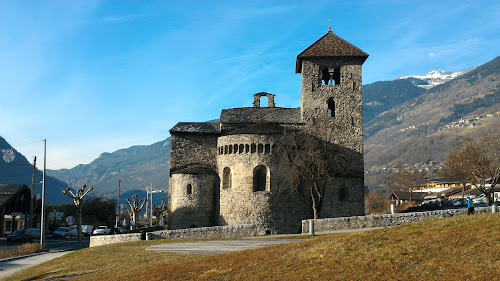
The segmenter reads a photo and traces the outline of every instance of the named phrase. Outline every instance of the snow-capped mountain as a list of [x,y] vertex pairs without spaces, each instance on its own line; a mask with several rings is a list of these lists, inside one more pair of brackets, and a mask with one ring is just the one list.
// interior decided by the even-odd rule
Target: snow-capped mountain
[[463,74],[463,72],[457,72],[453,73],[449,71],[441,70],[434,70],[423,76],[413,75],[415,76],[406,76],[397,78],[394,80],[403,79],[409,79],[415,85],[422,88],[429,89],[435,86],[442,84],[451,80]]

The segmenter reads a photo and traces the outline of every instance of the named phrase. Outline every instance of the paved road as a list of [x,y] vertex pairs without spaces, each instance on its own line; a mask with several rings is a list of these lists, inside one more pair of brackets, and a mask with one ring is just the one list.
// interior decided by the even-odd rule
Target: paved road
[[65,251],[63,252],[50,252],[37,255],[29,257],[16,259],[12,260],[8,260],[0,263],[0,279],[4,279],[21,270],[34,266],[41,264],[64,255],[72,251]]

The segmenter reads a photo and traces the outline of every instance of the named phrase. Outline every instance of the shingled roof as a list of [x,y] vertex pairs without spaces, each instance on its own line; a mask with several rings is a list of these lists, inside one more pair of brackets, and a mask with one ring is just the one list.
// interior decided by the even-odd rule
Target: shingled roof
[[296,65],[296,73],[301,73],[302,66],[302,62],[303,58],[320,57],[358,57],[362,59],[362,63],[367,59],[369,55],[350,43],[340,37],[336,35],[330,30],[326,34],[302,52],[297,56]]
[[[22,184],[0,184],[0,207],[3,207],[3,205],[13,198],[19,194],[25,189],[29,192],[29,188],[26,185]],[[26,198],[27,200],[30,198]]]
[[237,129],[234,130],[229,132],[228,135],[245,134],[282,134],[284,130],[284,128],[278,124],[276,123],[256,123],[243,128]]
[[199,122],[180,122],[174,126],[170,131],[171,135],[173,133],[203,133],[216,134],[220,133],[220,127],[219,123]]

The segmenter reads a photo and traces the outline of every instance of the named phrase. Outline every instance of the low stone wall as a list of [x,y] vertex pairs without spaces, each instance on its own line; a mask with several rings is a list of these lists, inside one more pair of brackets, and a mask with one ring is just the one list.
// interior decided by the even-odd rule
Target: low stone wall
[[[247,224],[246,225],[228,226],[222,226],[208,227],[184,229],[155,231],[146,233],[146,240],[177,239],[213,239],[224,238],[228,239],[232,238],[236,239],[239,238],[257,236],[259,235],[259,230],[255,225]],[[141,233],[133,233],[131,234],[120,234],[112,235],[90,236],[90,247],[99,246],[115,243],[129,242],[141,240]]]
[[255,225],[249,224],[244,225],[228,226],[220,226],[184,229],[158,231],[147,233],[147,240],[172,239],[210,239],[227,238],[225,239],[234,238],[241,238],[245,237],[258,236],[258,229]]
[[[315,232],[335,230],[355,229],[359,228],[382,227],[386,227],[395,226],[436,219],[448,217],[452,215],[455,216],[467,215],[467,209],[451,209],[447,210],[442,210],[421,212],[403,213],[381,215],[359,216],[321,219],[316,219],[314,228]],[[492,207],[475,207],[475,213],[492,213]],[[302,233],[309,233],[309,220],[302,220]]]
[[135,241],[140,241],[141,239],[141,233],[133,233],[129,234],[123,234],[109,235],[105,235],[91,236],[90,239],[90,243],[89,247],[107,245],[107,244],[118,243],[128,242]]

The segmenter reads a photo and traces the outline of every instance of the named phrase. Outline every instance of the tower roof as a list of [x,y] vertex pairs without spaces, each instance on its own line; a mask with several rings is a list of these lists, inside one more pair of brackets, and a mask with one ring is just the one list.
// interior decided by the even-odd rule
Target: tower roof
[[350,43],[340,37],[336,35],[330,30],[326,34],[302,52],[297,56],[296,65],[296,73],[301,73],[302,63],[303,58],[320,57],[358,57],[362,59],[362,63],[367,59],[369,55]]

